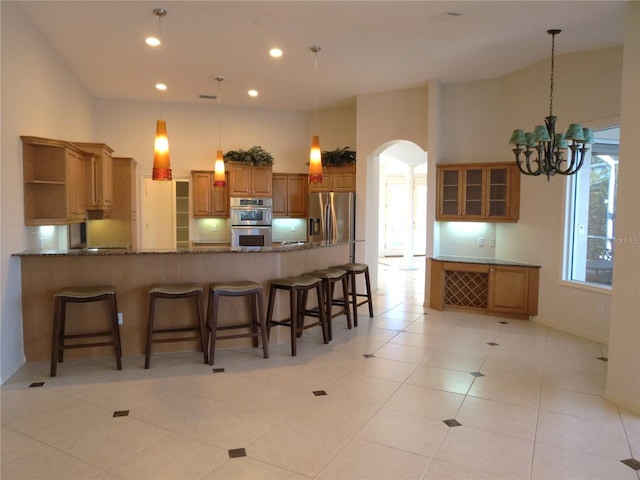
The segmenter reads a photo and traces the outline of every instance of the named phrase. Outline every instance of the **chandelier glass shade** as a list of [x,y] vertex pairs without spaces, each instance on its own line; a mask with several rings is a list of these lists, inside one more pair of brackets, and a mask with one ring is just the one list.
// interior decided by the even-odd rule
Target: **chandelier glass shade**
[[514,151],[516,164],[522,174],[534,176],[546,175],[548,180],[557,174],[562,175],[572,175],[578,172],[584,163],[585,156],[589,149],[588,145],[594,142],[593,133],[590,128],[583,128],[579,123],[572,123],[564,134],[556,132],[556,121],[557,117],[553,115],[554,66],[555,35],[561,32],[558,28],[547,31],[552,37],[549,115],[544,119],[545,125],[537,125],[531,133],[520,129],[513,130],[509,144],[515,146]]

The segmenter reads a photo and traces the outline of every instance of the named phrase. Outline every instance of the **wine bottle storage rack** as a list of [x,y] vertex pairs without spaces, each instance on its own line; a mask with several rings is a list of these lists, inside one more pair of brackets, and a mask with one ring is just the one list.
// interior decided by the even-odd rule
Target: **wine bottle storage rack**
[[486,309],[488,302],[488,292],[489,278],[488,273],[478,272],[445,271],[444,296],[444,306]]

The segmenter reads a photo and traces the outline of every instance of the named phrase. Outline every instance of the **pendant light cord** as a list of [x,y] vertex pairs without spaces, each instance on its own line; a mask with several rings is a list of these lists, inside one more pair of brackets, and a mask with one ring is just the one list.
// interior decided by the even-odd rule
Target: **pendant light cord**
[[552,116],[553,104],[554,82],[554,67],[555,45],[555,37],[556,33],[552,33],[552,38],[551,61],[550,85],[550,107],[549,116]]

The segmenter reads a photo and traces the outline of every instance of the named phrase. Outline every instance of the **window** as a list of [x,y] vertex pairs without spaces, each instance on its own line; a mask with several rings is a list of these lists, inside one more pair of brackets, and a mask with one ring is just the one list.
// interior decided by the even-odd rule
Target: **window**
[[617,181],[618,179],[619,127],[594,132],[595,142],[580,171],[569,180],[567,249],[565,275],[565,280],[607,286],[612,284]]

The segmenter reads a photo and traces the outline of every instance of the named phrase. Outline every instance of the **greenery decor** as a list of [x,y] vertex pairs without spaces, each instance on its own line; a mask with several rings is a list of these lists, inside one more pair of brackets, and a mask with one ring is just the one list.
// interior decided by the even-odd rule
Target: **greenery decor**
[[321,156],[323,166],[342,166],[354,164],[356,163],[356,152],[348,148],[350,147],[345,147],[341,149],[337,148],[331,151],[322,151]]
[[273,156],[268,152],[259,146],[253,146],[247,151],[241,149],[228,151],[224,155],[224,162],[235,162],[258,166],[272,165],[274,162]]

